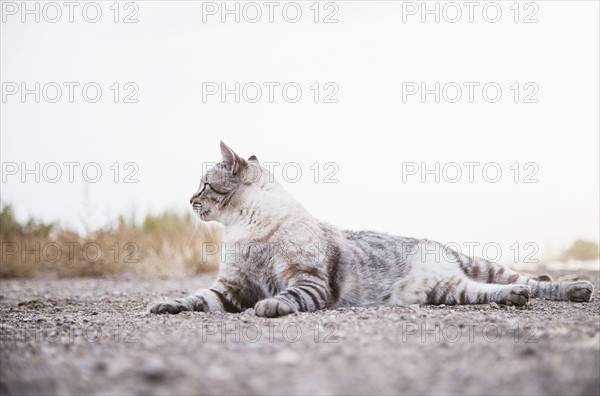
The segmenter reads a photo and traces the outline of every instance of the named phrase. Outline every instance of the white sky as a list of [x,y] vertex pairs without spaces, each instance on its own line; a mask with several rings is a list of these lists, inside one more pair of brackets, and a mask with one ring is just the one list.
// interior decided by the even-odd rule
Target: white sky
[[[521,2],[518,24],[514,22],[513,1],[497,2],[503,13],[498,23],[487,23],[482,15],[483,2],[474,10],[474,23],[468,22],[468,8],[460,3],[463,16],[457,23],[435,23],[431,14],[423,24],[419,15],[402,15],[410,5],[392,1],[338,1],[325,10],[321,2],[320,20],[337,8],[338,23],[314,23],[313,2],[299,2],[303,15],[298,23],[287,23],[282,16],[283,1],[275,10],[273,23],[268,23],[268,7],[258,1],[264,14],[258,23],[220,21],[219,13],[202,22],[203,2],[137,1],[136,23],[113,23],[112,1],[99,3],[103,14],[98,23],[87,23],[82,16],[83,1],[75,10],[73,24],[68,22],[68,7],[61,6],[63,16],[56,24],[44,20],[42,1],[40,24],[30,14],[21,22],[20,2],[2,2],[0,78],[3,84],[1,114],[2,200],[13,204],[20,219],[32,216],[82,229],[83,221],[94,228],[108,223],[120,214],[141,216],[168,208],[184,212],[200,178],[203,163],[220,160],[219,143],[222,139],[242,156],[257,155],[262,162],[280,162],[275,175],[315,216],[344,228],[369,229],[448,242],[499,242],[506,262],[510,260],[509,246],[534,242],[541,248],[537,257],[554,254],[577,238],[599,239],[599,3],[595,1],[536,1],[527,10]],[[217,95],[202,100],[202,82],[250,83],[278,82],[274,103],[269,103],[267,87],[259,103],[235,103],[231,94],[223,104]],[[418,173],[402,181],[403,162],[421,164],[479,162],[473,183],[467,182],[467,166],[459,183],[435,182],[431,174],[423,184]],[[473,104],[469,102],[466,85],[458,103],[436,102],[431,94],[423,104],[417,95],[402,100],[403,82],[435,84],[477,82]],[[53,183],[7,174],[11,163],[36,164],[79,162],[74,183],[69,183],[65,165],[61,181]],[[34,102],[34,96],[7,95],[7,90],[24,82],[31,88],[36,84],[79,82],[72,104],[66,86],[58,103]],[[128,172],[121,168],[119,184],[114,182],[111,164],[134,162],[139,166],[138,183],[126,184],[121,181]],[[122,90],[126,82],[138,84],[137,103],[114,103],[110,85],[121,84],[121,98],[131,90]],[[298,103],[286,103],[280,87],[289,82],[298,82],[304,92]],[[87,183],[81,177],[81,165],[96,162],[104,172],[98,183]],[[286,162],[297,162],[304,173],[296,184],[284,181],[280,170]],[[98,103],[86,103],[80,87],[89,82],[99,83],[104,93]],[[503,173],[498,183],[485,182],[480,170],[485,163],[498,163]],[[492,81],[503,89],[498,103],[485,102],[480,87]],[[338,85],[337,103],[322,103],[327,81]],[[337,183],[323,183],[329,161],[338,165]],[[521,103],[533,87],[523,87],[530,81],[540,89],[533,97],[540,103]],[[537,164],[536,183],[521,182],[535,167],[522,168],[528,162]],[[320,82],[320,103],[314,103],[310,85]],[[136,9],[120,2],[120,20]],[[514,183],[513,163],[520,163],[520,183]],[[520,83],[519,103],[514,103],[512,85]],[[319,182],[315,184],[312,164],[320,163]],[[532,12],[539,23],[522,23]],[[54,18],[55,10],[46,7],[47,18]],[[446,8],[448,18],[454,18],[454,9]],[[486,15],[494,17],[494,7]]]

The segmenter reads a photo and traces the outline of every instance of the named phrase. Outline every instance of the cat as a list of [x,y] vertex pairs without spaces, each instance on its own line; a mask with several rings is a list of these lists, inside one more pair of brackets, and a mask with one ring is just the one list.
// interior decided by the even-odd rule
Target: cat
[[151,313],[178,313],[182,311],[211,311],[240,312],[252,307],[258,317],[277,317],[294,313],[359,306],[388,306],[476,304],[495,303],[516,306],[525,306],[532,296],[551,300],[590,301],[594,286],[588,281],[563,283],[553,282],[548,278],[531,279],[504,266],[478,258],[471,258],[434,241],[394,236],[370,231],[344,231],[316,219],[275,180],[270,172],[253,155],[246,161],[221,141],[222,162],[209,169],[202,177],[199,188],[189,201],[201,221],[217,221],[224,225],[222,261],[215,284],[186,298],[157,302],[148,307]]

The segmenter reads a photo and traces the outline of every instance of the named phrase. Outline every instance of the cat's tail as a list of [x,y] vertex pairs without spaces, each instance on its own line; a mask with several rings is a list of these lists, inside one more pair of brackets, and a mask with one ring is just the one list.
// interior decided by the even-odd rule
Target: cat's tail
[[550,300],[581,301],[590,301],[593,293],[593,287],[592,283],[587,281],[567,282],[553,282],[551,277],[547,275],[539,276],[536,280],[515,271],[503,265],[480,258],[473,258],[448,248],[446,248],[448,253],[457,263],[466,276],[476,281],[485,283],[496,284],[521,284],[529,286],[532,293],[532,297],[543,298]]

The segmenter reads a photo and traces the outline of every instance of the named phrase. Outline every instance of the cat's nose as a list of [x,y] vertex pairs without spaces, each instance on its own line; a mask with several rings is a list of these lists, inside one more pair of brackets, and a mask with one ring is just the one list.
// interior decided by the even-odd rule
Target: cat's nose
[[195,202],[195,201],[199,196],[199,194],[194,194],[190,199],[190,203],[192,206]]

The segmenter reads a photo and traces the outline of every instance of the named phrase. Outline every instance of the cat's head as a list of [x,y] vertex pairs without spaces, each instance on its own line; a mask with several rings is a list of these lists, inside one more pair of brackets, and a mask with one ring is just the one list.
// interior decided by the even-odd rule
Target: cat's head
[[253,194],[266,188],[269,178],[265,176],[266,169],[260,166],[257,158],[253,155],[246,161],[225,144],[221,142],[222,161],[212,167],[202,176],[199,187],[195,194],[191,197],[190,202],[194,211],[202,221],[208,221],[213,220],[227,224],[232,217],[240,211]]

